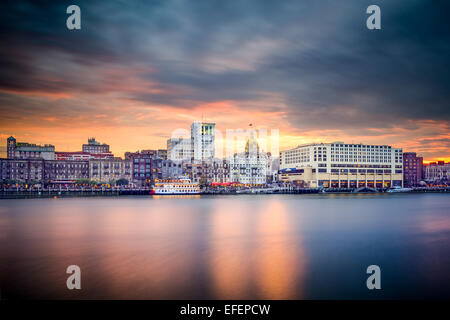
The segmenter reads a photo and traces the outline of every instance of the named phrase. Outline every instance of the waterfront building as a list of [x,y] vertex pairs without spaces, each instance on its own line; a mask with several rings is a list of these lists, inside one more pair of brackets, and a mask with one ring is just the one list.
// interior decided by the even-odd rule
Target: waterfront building
[[182,177],[183,175],[183,167],[182,163],[178,161],[174,161],[166,159],[161,159],[160,164],[161,162],[161,177],[163,180],[174,179],[178,179]]
[[125,159],[131,160],[132,166],[132,179],[136,184],[141,185],[150,185],[153,179],[162,179],[162,163],[163,159],[157,159],[155,150],[144,150],[140,152],[125,152]]
[[89,176],[91,181],[101,182],[105,183],[109,183],[121,179],[125,179],[129,182],[132,182],[133,178],[132,171],[132,160],[123,159],[119,158],[114,158],[112,159],[93,159],[89,161]]
[[200,161],[184,161],[182,162],[183,170],[183,174],[185,177],[193,182],[198,183],[205,182],[201,180],[202,172],[202,162]]
[[32,159],[0,159],[0,176],[3,181],[13,181],[25,183],[74,183],[76,180],[89,178],[89,168],[88,161],[72,161],[54,160]]
[[300,186],[315,188],[319,187],[328,188],[358,188],[362,187],[381,188],[388,188],[394,186],[403,186],[403,154],[401,149],[385,145],[348,144],[341,142],[315,143],[301,145],[295,148],[280,152],[280,162],[279,179],[284,182],[291,182]]
[[0,159],[0,178],[4,181],[13,181],[25,183],[50,183],[54,184],[58,183],[71,184],[82,179],[89,179],[92,181],[109,183],[114,180],[125,179],[130,183],[132,180],[132,164],[131,160],[123,160],[118,157],[113,159],[72,160],[54,160],[32,159]]
[[43,146],[24,142],[17,142],[15,138],[11,136],[7,140],[7,159],[37,159],[54,160],[54,155],[55,149],[53,145],[47,144]]
[[215,155],[215,123],[200,122],[198,121],[191,124],[191,134],[192,148],[193,156],[194,160],[202,160],[213,159]]
[[58,160],[45,160],[44,163],[43,181],[46,183],[62,183],[67,184],[74,183],[78,180],[83,179],[89,179],[89,161]]
[[422,180],[423,172],[423,157],[417,157],[416,152],[404,152],[403,155],[403,168],[404,174],[403,179],[405,187],[411,187],[418,186],[420,181]]
[[268,182],[270,183],[277,182],[279,181],[278,177],[278,173],[280,168],[280,164],[279,157],[274,158],[273,156],[271,164],[273,164],[272,165],[269,178],[268,177]]
[[229,162],[225,159],[210,159],[202,162],[201,170],[200,174],[201,180],[206,182],[207,184],[216,183],[226,183],[231,182],[230,177],[230,167]]
[[8,181],[12,181],[28,183],[42,181],[43,177],[44,167],[44,160],[40,159],[0,159],[0,179],[4,182]]
[[270,156],[269,154],[251,155],[247,155],[240,153],[242,154],[237,154],[230,158],[230,178],[231,182],[235,182],[248,185],[253,185],[264,184],[269,183],[272,179],[271,174]]
[[429,183],[444,183],[448,184],[450,180],[450,163],[446,163],[443,161],[438,161],[437,163],[435,162],[429,164],[424,166],[423,168],[424,180]]
[[226,183],[230,182],[230,168],[229,161],[225,159],[218,159],[215,158],[202,161],[183,162],[183,175],[191,180],[196,183],[206,184],[217,183]]
[[272,159],[270,153],[265,152],[260,149],[253,131],[252,131],[245,147],[245,151],[240,153],[235,154],[229,159],[230,165],[230,181],[248,185],[255,185],[266,184],[272,180]]
[[94,137],[88,139],[88,143],[82,145],[82,152],[93,154],[97,154],[110,153],[109,146],[109,145],[104,143],[102,144],[96,141]]

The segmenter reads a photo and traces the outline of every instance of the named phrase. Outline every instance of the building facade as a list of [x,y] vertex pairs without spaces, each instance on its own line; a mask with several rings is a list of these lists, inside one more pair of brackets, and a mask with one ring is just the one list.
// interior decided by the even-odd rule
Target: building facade
[[174,161],[189,161],[192,159],[193,155],[192,138],[172,138],[167,140],[167,159]]
[[73,183],[78,180],[85,179],[89,179],[89,161],[81,161],[59,160],[51,160],[47,161],[44,161],[44,165],[43,182],[48,183]]
[[429,164],[424,166],[423,171],[424,176],[424,180],[429,183],[444,183],[448,184],[450,181],[450,163],[446,163],[443,161],[438,161],[437,163],[435,162]]
[[54,146],[49,144],[45,144],[44,146],[33,144],[21,142],[17,142],[15,138],[11,136],[7,140],[7,159],[35,159],[54,160],[54,154],[55,150]]
[[111,183],[120,179],[125,179],[129,182],[132,182],[133,177],[132,172],[132,160],[125,160],[118,158],[111,159],[107,159],[89,160],[89,176],[91,181],[107,183]]
[[214,159],[216,158],[202,161],[198,161],[186,162],[183,163],[183,176],[191,180],[192,182],[204,184],[219,183],[226,183],[230,182],[230,165],[228,160],[222,159]]
[[328,188],[359,188],[363,187],[376,188],[386,188],[403,185],[403,156],[402,149],[394,148],[384,145],[346,144],[342,142],[317,143],[302,145],[292,149],[280,152],[280,168],[278,178],[284,182],[292,182],[301,186],[315,188],[319,187]]
[[3,181],[12,181],[24,183],[73,183],[80,179],[89,179],[89,165],[88,161],[71,161],[32,159],[0,159],[0,176]]
[[207,184],[216,183],[226,183],[231,182],[230,169],[230,165],[228,160],[222,159],[211,159],[203,161],[201,169],[201,176]]
[[40,159],[0,159],[0,179],[4,182],[12,182],[12,181],[28,183],[42,181],[44,174],[44,160]]
[[239,153],[230,158],[230,182],[235,182],[248,185],[255,185],[266,184],[272,180],[271,165],[271,159],[269,154],[265,154],[251,155],[244,153]]
[[31,159],[0,159],[0,178],[4,181],[12,181],[24,183],[37,183],[52,184],[59,183],[70,184],[82,179],[87,179],[97,182],[109,183],[125,178],[128,182],[132,182],[132,164],[131,160],[123,160],[119,158],[114,159],[82,160],[53,160]]
[[156,156],[153,150],[144,150],[141,152],[125,152],[125,160],[131,160],[132,168],[132,181],[137,184],[142,186],[146,185],[150,185],[152,180],[158,177],[157,172],[159,168],[155,168],[156,161]]
[[191,135],[193,158],[195,160],[200,161],[209,159],[213,159],[215,155],[215,123],[198,122],[194,122],[191,126]]
[[247,185],[257,185],[266,184],[272,180],[272,159],[270,153],[265,152],[260,149],[255,136],[254,131],[252,131],[248,140],[247,141],[244,152],[238,153],[229,158],[230,168],[230,181]]
[[404,177],[403,181],[405,187],[411,187],[418,186],[420,182],[423,178],[423,157],[417,157],[416,153],[412,152],[403,153],[403,165]]
[[163,180],[172,179],[178,179],[182,177],[183,175],[183,167],[182,162],[169,160],[167,159],[161,159],[160,164],[161,162],[161,177]]

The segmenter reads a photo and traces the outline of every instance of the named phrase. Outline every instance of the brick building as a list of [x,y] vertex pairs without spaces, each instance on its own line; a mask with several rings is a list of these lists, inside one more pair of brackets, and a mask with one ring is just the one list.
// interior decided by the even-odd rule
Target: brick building
[[404,152],[403,155],[403,167],[404,173],[403,178],[405,187],[409,187],[418,186],[420,181],[423,179],[423,157],[417,157],[416,152]]

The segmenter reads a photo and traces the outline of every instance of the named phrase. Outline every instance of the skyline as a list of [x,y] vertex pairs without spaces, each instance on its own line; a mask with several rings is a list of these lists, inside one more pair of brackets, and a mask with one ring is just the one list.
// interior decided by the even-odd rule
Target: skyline
[[280,150],[311,142],[343,141],[347,143],[386,144],[421,154],[426,162],[441,160],[450,161],[450,104],[449,47],[450,33],[445,26],[446,2],[437,2],[432,7],[424,1],[378,1],[382,11],[382,30],[370,31],[365,28],[367,1],[350,1],[346,3],[286,1],[282,3],[261,1],[152,1],[147,3],[93,2],[77,1],[82,13],[82,29],[70,32],[65,26],[66,4],[51,3],[42,4],[5,2],[1,4],[0,35],[4,48],[0,54],[0,138],[2,145],[11,134],[19,141],[41,144],[50,143],[59,151],[78,151],[90,135],[110,145],[114,154],[122,156],[125,151],[165,148],[172,129],[186,128],[195,120],[204,118],[216,122],[218,130],[246,128],[250,122],[260,127],[280,129]]
[[[55,147],[55,152],[81,152],[81,146],[87,142],[87,140],[92,138],[97,140],[100,144],[107,144],[111,148],[111,144],[106,141],[99,140],[95,137],[89,137],[84,141],[80,142],[79,147],[74,149],[58,149],[58,146],[54,145],[51,143],[46,143],[34,142],[17,139],[17,137],[13,136],[18,142],[30,143],[43,146],[47,144],[51,145]],[[298,147],[304,145],[318,143],[333,143],[356,144],[366,144],[363,142],[355,142],[341,141],[335,140],[333,141],[319,141],[309,142],[305,144],[298,144],[294,146],[286,148],[280,148],[279,151],[284,151]],[[123,151],[118,154],[112,151],[115,157],[124,158],[125,152],[133,152],[145,150],[150,150],[167,149],[167,144],[163,147],[159,148],[151,147],[139,148],[131,150],[131,149]],[[0,139],[0,158],[7,158],[6,149],[7,141]],[[435,160],[429,160],[423,159],[423,163],[427,164],[440,161],[448,162],[447,159],[439,158]],[[226,149],[227,145],[226,140],[226,136],[225,139],[221,139],[219,142],[219,146]],[[269,139],[267,140],[261,140],[257,135],[256,140],[264,144],[270,140],[270,136],[262,139]],[[411,152],[417,153],[417,156],[421,156],[421,154],[411,150],[406,151],[402,150],[404,153]],[[271,151],[270,143],[264,147],[269,149],[267,151]],[[218,158],[226,157],[226,151],[224,151],[219,153],[223,154],[223,156]],[[373,143],[373,145],[388,145],[381,143]],[[395,146],[394,144],[393,148],[403,148],[400,146]],[[177,130],[182,130],[182,128],[178,128]],[[216,141],[217,143],[217,136]]]

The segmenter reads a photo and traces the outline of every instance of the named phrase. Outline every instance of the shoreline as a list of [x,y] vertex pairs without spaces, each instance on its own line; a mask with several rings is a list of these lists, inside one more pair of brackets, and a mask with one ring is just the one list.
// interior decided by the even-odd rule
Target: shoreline
[[[152,196],[149,189],[137,189],[135,190],[48,190],[42,191],[28,190],[24,191],[10,190],[4,190],[0,191],[0,199],[18,199],[39,198],[80,197],[78,198],[101,197],[139,196]],[[368,194],[387,194],[386,190],[370,190],[344,189],[300,189],[276,191],[270,191],[254,189],[254,191],[247,189],[245,190],[223,191],[205,191],[199,194],[191,194],[194,196],[227,195],[233,196],[246,195],[256,195],[287,194]],[[450,187],[443,188],[419,188],[406,192],[393,192],[393,194],[404,193],[450,193]],[[156,195],[160,197],[169,196],[177,196],[176,193],[171,195]],[[179,196],[189,196],[189,194],[179,194]]]

